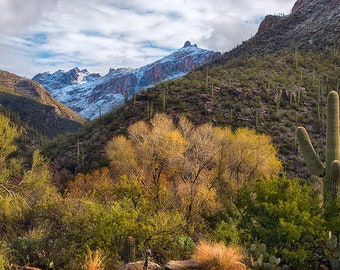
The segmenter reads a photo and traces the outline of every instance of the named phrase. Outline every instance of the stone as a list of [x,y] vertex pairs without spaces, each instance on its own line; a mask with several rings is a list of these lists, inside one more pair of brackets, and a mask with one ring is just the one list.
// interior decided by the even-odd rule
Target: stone
[[40,268],[25,266],[14,266],[16,270],[42,270]]
[[[170,261],[166,264],[165,269],[166,270],[206,270],[201,266],[200,266],[198,262],[194,260],[186,260],[182,261]],[[229,270],[247,270],[247,269],[246,265],[240,262],[236,262]]]
[[[144,261],[138,261],[136,262],[132,262],[125,265],[119,268],[119,270],[144,270]],[[162,269],[162,267],[156,263],[152,262],[148,262],[148,266],[147,270],[158,270]]]
[[166,270],[181,270],[196,269],[200,269],[197,261],[193,260],[186,260],[182,261],[170,261],[166,264],[165,269]]

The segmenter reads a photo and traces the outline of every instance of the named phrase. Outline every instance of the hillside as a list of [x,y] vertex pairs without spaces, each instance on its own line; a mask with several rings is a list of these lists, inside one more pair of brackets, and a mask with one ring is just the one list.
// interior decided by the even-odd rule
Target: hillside
[[[332,51],[298,53],[294,50],[285,50],[265,57],[256,56],[246,59],[234,59],[224,64],[210,68],[206,67],[177,80],[160,84],[153,88],[138,95],[135,101],[127,102],[124,107],[102,117],[76,135],[59,139],[46,147],[45,153],[52,158],[55,169],[69,175],[76,172],[87,171],[109,164],[103,153],[103,149],[107,142],[115,135],[126,132],[126,128],[131,124],[141,119],[147,119],[157,112],[166,112],[174,117],[183,114],[196,124],[210,121],[214,124],[219,126],[246,127],[255,128],[258,132],[271,135],[289,176],[307,177],[308,173],[302,163],[301,158],[296,155],[295,130],[297,126],[302,125],[306,126],[312,135],[312,139],[318,152],[323,152],[325,128],[324,122],[325,116],[325,100],[328,92],[339,87],[339,75],[340,56]],[[83,154],[82,163],[77,162],[77,147],[78,143]]]
[[23,122],[27,123],[30,127],[34,128],[43,135],[49,138],[52,138],[58,135],[70,132],[74,132],[79,129],[84,121],[81,117],[51,96],[38,82],[26,79],[5,71],[0,71],[0,104],[13,114],[16,114]]

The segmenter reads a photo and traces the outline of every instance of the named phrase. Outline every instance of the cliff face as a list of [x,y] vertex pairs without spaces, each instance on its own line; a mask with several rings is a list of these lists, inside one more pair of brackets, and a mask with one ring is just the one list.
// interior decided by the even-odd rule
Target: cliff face
[[201,49],[187,41],[184,47],[169,55],[153,63],[137,69],[111,69],[109,73],[102,77],[91,74],[86,70],[80,70],[76,68],[66,72],[58,71],[52,74],[48,73],[42,73],[37,75],[32,78],[42,84],[53,96],[72,109],[84,117],[89,119],[93,119],[104,113],[111,111],[115,107],[119,106],[123,103],[126,96],[130,97],[141,90],[153,86],[155,83],[181,77],[208,62],[220,57],[220,53]]
[[338,0],[298,0],[293,7],[290,14],[286,16],[278,16],[268,15],[260,25],[257,33],[254,37],[243,43],[233,50],[225,54],[223,58],[230,58],[242,55],[262,55],[275,52],[284,48],[297,48],[304,50],[323,48],[327,45],[340,44],[340,5]]
[[292,9],[292,13],[293,13],[300,8],[310,2],[310,0],[298,0],[294,5]]

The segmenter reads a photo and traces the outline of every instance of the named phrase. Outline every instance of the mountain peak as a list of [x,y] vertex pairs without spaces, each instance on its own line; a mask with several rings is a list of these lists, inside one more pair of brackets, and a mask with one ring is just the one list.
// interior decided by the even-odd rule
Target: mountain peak
[[220,53],[198,48],[196,44],[192,45],[190,41],[186,41],[183,47],[159,60],[144,66],[136,69],[126,68],[110,69],[109,73],[102,77],[91,77],[92,74],[85,75],[77,67],[67,72],[50,74],[46,73],[36,75],[32,78],[40,83],[55,97],[69,107],[87,119],[92,119],[96,118],[102,113],[106,113],[112,110],[112,108],[122,105],[127,94],[130,97],[141,90],[153,86],[155,83],[181,77],[208,62],[220,57]]

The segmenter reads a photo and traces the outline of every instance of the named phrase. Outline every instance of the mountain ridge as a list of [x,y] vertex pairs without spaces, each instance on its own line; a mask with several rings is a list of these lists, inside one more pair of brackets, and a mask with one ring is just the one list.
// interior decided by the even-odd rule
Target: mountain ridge
[[[136,69],[123,68],[119,69],[112,69],[105,75],[91,74],[86,70],[72,69],[66,72],[58,71],[52,74],[44,72],[36,75],[32,78],[41,84],[57,99],[87,119],[94,119],[110,111],[114,108],[123,104],[127,98],[130,98],[144,89],[148,88],[159,82],[181,77],[208,62],[216,59],[222,55],[219,53],[199,48],[187,41],[182,48],[159,60]],[[90,81],[85,79],[90,77]]]

